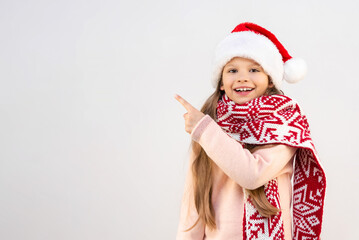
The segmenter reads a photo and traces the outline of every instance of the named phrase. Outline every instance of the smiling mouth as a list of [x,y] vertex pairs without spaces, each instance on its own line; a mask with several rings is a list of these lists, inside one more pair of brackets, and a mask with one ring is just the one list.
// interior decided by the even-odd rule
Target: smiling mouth
[[233,90],[237,91],[235,92],[248,92],[253,90],[255,88],[238,88]]

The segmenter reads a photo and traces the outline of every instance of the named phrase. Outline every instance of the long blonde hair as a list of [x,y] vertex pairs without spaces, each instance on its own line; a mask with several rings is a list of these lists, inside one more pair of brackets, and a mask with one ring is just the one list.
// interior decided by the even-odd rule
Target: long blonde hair
[[[191,167],[193,180],[194,202],[199,216],[194,225],[185,231],[189,231],[196,226],[199,221],[200,220],[212,230],[216,229],[215,214],[211,199],[212,195],[212,190],[213,180],[212,173],[213,161],[208,156],[202,147],[196,142],[192,141],[191,144],[195,157]],[[256,208],[262,216],[267,217],[277,214],[280,210],[272,205],[266,198],[264,190],[264,185],[254,190],[246,190]],[[216,115],[217,103],[224,93],[220,88],[222,84],[222,80],[221,78],[214,92],[205,102],[201,109],[204,114],[208,114],[212,119],[216,119]],[[283,94],[284,93],[273,87],[267,89],[265,95]],[[246,147],[251,151],[256,145],[250,145]],[[270,77],[269,80],[271,83]]]

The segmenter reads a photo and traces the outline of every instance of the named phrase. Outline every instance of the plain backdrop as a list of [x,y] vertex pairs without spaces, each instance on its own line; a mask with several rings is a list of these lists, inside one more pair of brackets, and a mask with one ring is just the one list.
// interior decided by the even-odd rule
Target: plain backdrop
[[0,240],[82,240],[143,239],[166,240],[175,238],[185,175],[187,168],[190,138],[184,130],[183,114],[187,111],[172,97],[177,92],[198,109],[213,91],[210,81],[212,60],[215,46],[240,22],[251,21],[273,31],[292,56],[304,58],[308,65],[308,75],[302,82],[293,85],[283,84],[285,93],[299,102],[308,118],[313,138],[326,172],[327,186],[322,239],[359,239],[357,227],[358,206],[358,134],[359,110],[357,97],[359,93],[358,2],[346,0],[339,1],[237,0],[228,1],[188,0],[125,1],[111,0],[0,0]]

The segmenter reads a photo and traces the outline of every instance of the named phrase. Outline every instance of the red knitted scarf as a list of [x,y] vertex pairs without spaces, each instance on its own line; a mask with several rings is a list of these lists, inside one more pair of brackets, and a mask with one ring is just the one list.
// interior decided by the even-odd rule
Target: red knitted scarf
[[[320,164],[315,147],[310,136],[309,126],[307,122],[306,116],[301,113],[301,110],[297,103],[288,97],[283,95],[262,96],[252,100],[244,104],[238,104],[230,100],[225,93],[218,103],[217,110],[217,122],[228,135],[235,139],[243,145],[248,144],[266,144],[279,143],[299,148],[296,152],[294,168],[293,201],[293,239],[297,240],[306,239],[319,239],[321,231],[324,199],[325,194],[326,182],[324,171]],[[250,199],[247,199],[245,206],[243,234],[244,239],[273,239],[280,240],[284,239],[284,233],[281,212],[276,215],[269,218],[262,217],[251,203]],[[264,190],[270,203],[280,209],[277,181],[274,179],[264,185]]]

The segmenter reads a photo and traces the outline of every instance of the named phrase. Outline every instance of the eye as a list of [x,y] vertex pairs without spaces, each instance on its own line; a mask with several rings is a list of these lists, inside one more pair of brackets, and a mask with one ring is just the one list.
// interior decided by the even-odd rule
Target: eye
[[256,68],[252,68],[251,70],[250,68],[250,72],[260,72],[260,70]]
[[238,72],[237,71],[236,69],[231,69],[227,72],[234,73]]

